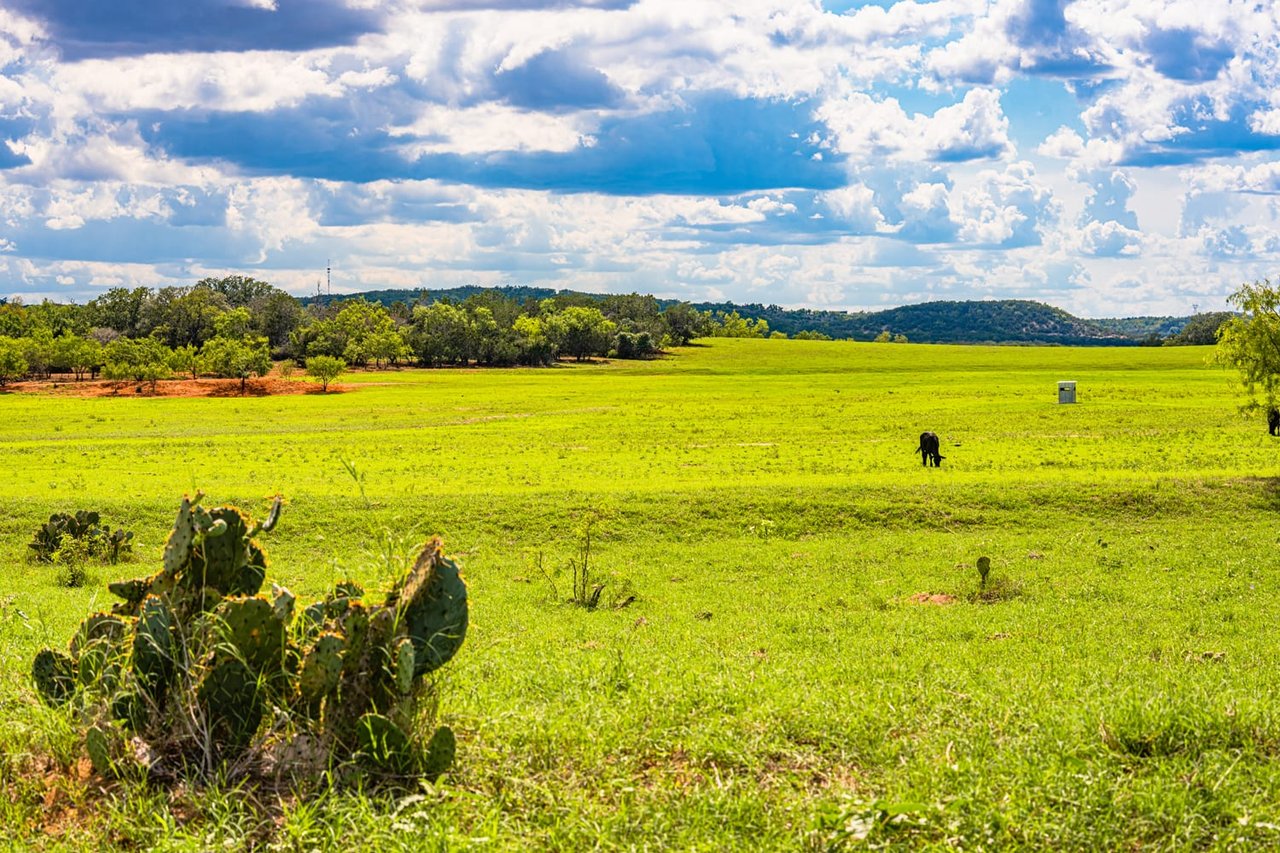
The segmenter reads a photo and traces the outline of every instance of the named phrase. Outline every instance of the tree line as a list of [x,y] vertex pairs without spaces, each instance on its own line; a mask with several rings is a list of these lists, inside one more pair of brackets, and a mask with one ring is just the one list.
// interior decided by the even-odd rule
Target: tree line
[[204,279],[189,287],[113,288],[84,304],[0,300],[0,385],[23,377],[48,378],[58,374],[155,384],[159,379],[206,376],[241,379],[266,375],[279,360],[330,373],[347,366],[383,368],[407,363],[422,366],[547,366],[565,358],[582,361],[595,357],[646,359],[699,337],[783,337],[760,319],[744,318],[735,311],[700,311],[687,303],[663,304],[651,295],[627,294],[596,299],[568,293],[540,299],[516,299],[497,290],[477,291],[461,301],[422,298],[385,305],[360,298],[304,304],[276,286],[245,276]]

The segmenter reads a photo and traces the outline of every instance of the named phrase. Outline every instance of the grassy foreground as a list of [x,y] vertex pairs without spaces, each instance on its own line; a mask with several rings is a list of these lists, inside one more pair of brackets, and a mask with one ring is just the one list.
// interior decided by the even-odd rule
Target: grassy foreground
[[[1237,415],[1231,375],[1205,365],[1204,349],[1037,349],[718,340],[658,361],[521,370],[371,372],[352,377],[345,394],[233,399],[126,399],[0,394],[0,759],[2,843],[21,848],[312,849],[553,848],[817,848],[889,844],[1090,848],[1273,845],[1280,842],[1280,663],[1277,445],[1260,422]],[[410,792],[335,791],[317,799],[217,787],[171,791],[107,783],[78,769],[79,744],[65,717],[38,705],[26,674],[39,646],[62,646],[86,611],[108,604],[107,581],[152,568],[180,494],[196,489],[259,512],[275,491],[290,501],[279,529],[267,539],[273,578],[307,599],[346,575],[378,586],[427,534],[439,532],[462,561],[471,587],[472,631],[443,683],[442,718],[459,732],[459,763],[440,785]],[[69,591],[24,557],[32,528],[52,511],[91,508],[135,531],[142,567],[94,568],[87,587]],[[592,561],[635,604],[590,612],[564,604],[570,581],[542,575],[568,562],[585,520],[597,518]],[[923,428],[943,436],[944,468],[924,470],[913,450]],[[1080,405],[1056,406],[1056,380],[1078,380]],[[992,594],[977,598],[976,559],[992,558]]]

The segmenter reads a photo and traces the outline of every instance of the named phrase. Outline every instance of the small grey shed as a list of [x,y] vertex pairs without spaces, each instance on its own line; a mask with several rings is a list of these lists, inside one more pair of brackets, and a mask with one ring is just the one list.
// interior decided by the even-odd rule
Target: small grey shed
[[1076,381],[1058,381],[1058,404],[1076,403]]

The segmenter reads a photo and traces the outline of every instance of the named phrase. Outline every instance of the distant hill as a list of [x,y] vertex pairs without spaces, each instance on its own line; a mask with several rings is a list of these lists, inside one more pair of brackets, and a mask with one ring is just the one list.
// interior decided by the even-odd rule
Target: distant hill
[[[388,306],[397,302],[412,304],[420,301],[428,303],[445,299],[460,302],[476,294],[495,290],[522,303],[529,299],[539,300],[576,292],[555,289],[519,286],[488,287],[473,285],[443,289],[396,289],[376,290],[347,294],[320,294],[298,298],[302,304],[325,304],[358,298]],[[575,294],[595,298],[604,298],[603,294]]]
[[[988,300],[980,301],[937,301],[870,312],[855,312],[784,308],[776,305],[694,302],[699,310],[731,312],[768,322],[770,329],[793,335],[802,331],[817,331],[835,338],[870,340],[886,330],[920,343],[973,343],[1085,345],[1135,345],[1152,334],[1167,337],[1181,330],[1191,317],[1140,317],[1096,320],[1079,318],[1059,308],[1031,300]],[[359,297],[386,305],[445,299],[460,301],[482,291],[495,290],[520,302],[563,296],[601,300],[607,295],[519,286],[492,288],[469,286],[446,289],[380,290],[356,294],[303,297],[302,303],[321,303]],[[676,300],[658,300],[665,308]]]

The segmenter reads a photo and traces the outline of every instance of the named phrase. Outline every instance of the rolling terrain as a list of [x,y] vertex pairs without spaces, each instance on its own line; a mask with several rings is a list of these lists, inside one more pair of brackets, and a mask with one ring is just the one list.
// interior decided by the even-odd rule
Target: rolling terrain
[[[1280,823],[1280,722],[1275,713],[1280,667],[1277,443],[1258,419],[1238,415],[1232,375],[1205,364],[1206,348],[966,347],[714,339],[655,361],[563,365],[554,369],[364,371],[343,379],[343,393],[250,398],[123,398],[4,394],[0,437],[0,695],[7,722],[0,739],[0,822],[18,847],[343,849],[830,848],[858,843],[1079,849],[1274,845]],[[260,513],[275,492],[288,499],[281,525],[266,540],[272,577],[308,599],[348,576],[377,587],[435,532],[462,563],[470,585],[472,631],[442,683],[440,717],[459,733],[458,764],[441,783],[414,791],[336,791],[315,799],[218,787],[169,791],[136,783],[104,783],[76,771],[80,745],[65,717],[38,704],[26,675],[37,648],[64,642],[87,611],[107,605],[106,581],[152,570],[179,496],[197,489]],[[24,556],[32,529],[51,512],[90,508],[136,532],[138,565],[92,568],[87,586],[67,590]],[[606,588],[598,611],[568,605],[567,561],[578,553],[585,524],[593,527],[591,562]],[[922,469],[915,441],[925,428],[943,437],[943,468]],[[1078,381],[1079,405],[1055,405],[1058,379]],[[985,586],[974,566],[985,555],[993,568]]]

